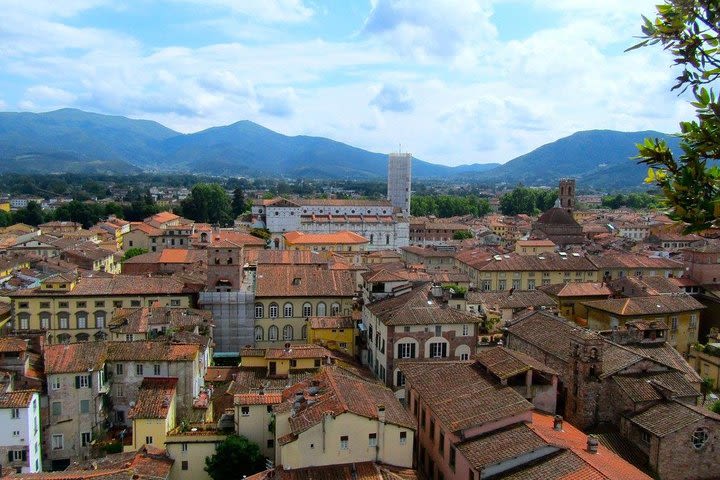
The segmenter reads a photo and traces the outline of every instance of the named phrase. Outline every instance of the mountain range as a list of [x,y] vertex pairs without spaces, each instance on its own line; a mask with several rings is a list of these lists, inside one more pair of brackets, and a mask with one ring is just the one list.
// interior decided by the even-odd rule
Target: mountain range
[[[0,113],[0,172],[46,173],[69,172],[127,174],[151,171],[200,172],[213,175],[278,176],[294,178],[383,179],[387,171],[387,156],[321,137],[283,135],[249,121],[243,121],[190,134],[178,133],[156,122],[104,115],[72,109],[62,109],[45,113]],[[678,139],[655,131],[629,132],[594,130],[576,133],[543,146],[501,165],[496,163],[464,165],[451,167],[413,159],[413,177],[420,179],[473,179],[486,182],[534,185],[553,185],[560,177],[575,176],[582,185],[600,188],[622,188],[642,185],[646,169],[630,159],[637,153],[635,145],[647,137],[665,138],[677,152]]]

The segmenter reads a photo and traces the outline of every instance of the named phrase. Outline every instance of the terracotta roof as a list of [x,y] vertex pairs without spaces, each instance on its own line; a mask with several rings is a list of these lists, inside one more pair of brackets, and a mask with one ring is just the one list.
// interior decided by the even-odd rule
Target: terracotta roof
[[160,236],[164,232],[160,229],[143,222],[131,222],[131,231],[135,231],[138,230],[148,235],[153,236]]
[[557,372],[532,357],[521,352],[510,350],[504,347],[495,347],[479,352],[475,357],[477,363],[485,367],[491,373],[500,379],[503,380],[528,371],[529,370],[546,373],[557,376]]
[[510,290],[498,292],[468,292],[467,297],[467,303],[473,303],[484,304],[492,308],[505,309],[519,309],[531,307],[556,306],[557,302],[541,290]]
[[259,348],[246,347],[240,349],[240,357],[265,357],[265,349]]
[[176,391],[177,378],[159,377],[145,377],[142,381],[138,393],[135,406],[129,411],[128,418],[135,419],[159,419],[166,418],[169,412],[171,403]]
[[282,393],[277,393],[269,392],[267,393],[254,393],[238,394],[234,395],[234,405],[272,405],[282,403]]
[[329,262],[325,256],[316,252],[292,250],[262,250],[257,252],[257,264],[274,264],[297,265],[303,264],[314,265],[325,265]]
[[538,222],[540,223],[558,225],[577,225],[577,223],[574,219],[571,214],[564,209],[559,207],[554,207],[546,211],[538,218]]
[[720,415],[711,412],[701,407],[696,407],[685,404],[679,401],[667,401],[653,406],[646,410],[634,416],[629,416],[629,420],[643,429],[659,437],[663,437],[687,426],[711,420],[715,422],[720,422]]
[[196,261],[195,259],[189,260],[190,254],[191,256],[191,251],[187,249],[170,249],[166,248],[161,251],[158,261],[162,263],[188,263],[191,261]]
[[402,251],[426,258],[442,258],[455,257],[457,252],[450,250],[443,250],[441,249],[416,246],[405,246],[400,248]]
[[685,269],[682,263],[669,259],[658,257],[651,257],[625,252],[616,252],[603,255],[589,255],[588,258],[598,269],[615,268],[625,268],[629,269],[636,268],[672,269]]
[[[572,452],[567,450],[560,450],[556,455],[548,457],[544,462],[531,464],[524,468],[502,475],[503,480],[551,479],[574,480],[608,480],[608,478],[592,467],[584,462],[582,459]],[[619,478],[616,480],[625,480]]]
[[21,338],[13,337],[0,337],[0,353],[16,353],[25,352],[27,349],[27,342]]
[[367,306],[368,310],[387,326],[408,325],[464,324],[478,323],[480,319],[474,315],[462,310],[446,307],[430,296],[431,285],[428,283],[420,287],[416,287],[412,291],[393,297],[389,297],[372,303]]
[[660,295],[649,297],[638,297],[598,300],[583,302],[581,303],[589,308],[606,312],[621,316],[664,314],[679,313],[700,310],[706,307],[691,296],[683,294],[678,295]]
[[524,423],[516,423],[508,427],[500,430],[493,430],[484,435],[458,443],[455,448],[467,459],[473,469],[481,471],[492,465],[531,453],[547,446],[546,442],[536,434]]
[[536,255],[523,255],[516,253],[497,255],[488,254],[459,255],[455,258],[479,271],[596,271],[597,267],[587,258],[582,255],[575,256],[571,254],[563,255],[551,251]]
[[549,239],[538,240],[534,240],[518,240],[516,243],[516,247],[554,247],[557,245]]
[[299,231],[288,232],[283,235],[287,243],[293,245],[307,245],[326,244],[332,245],[345,244],[358,245],[370,243],[368,239],[354,232],[346,230],[332,233],[306,233]]
[[247,480],[414,480],[418,478],[412,470],[411,473],[395,473],[395,469],[383,468],[383,466],[370,462],[359,462],[359,463],[309,467],[289,470],[285,470],[281,467],[263,472],[247,477]]
[[353,320],[352,316],[328,316],[324,317],[309,317],[308,321],[311,329],[349,329],[354,328],[355,324]]
[[210,311],[196,309],[154,306],[156,307],[149,307],[115,309],[113,316],[107,326],[115,333],[147,333],[151,326],[166,326],[181,331],[203,325],[210,325],[212,318]]
[[686,397],[697,398],[699,394],[692,385],[685,378],[682,373],[673,370],[664,372],[646,372],[641,375],[614,375],[612,379],[625,394],[629,397],[631,401],[637,403],[663,400],[663,395],[658,387],[668,390],[678,397]]
[[0,409],[13,408],[27,408],[30,404],[34,395],[40,393],[33,390],[15,390],[13,391],[0,393]]
[[200,346],[196,344],[169,344],[165,342],[143,341],[134,341],[132,342],[109,342],[107,345],[107,361],[193,361],[200,351]]
[[208,366],[207,370],[204,378],[205,382],[218,382],[222,383],[231,381],[233,377],[238,371],[238,367],[232,366]]
[[327,270],[314,265],[258,265],[256,277],[256,297],[352,297],[356,289],[352,272],[344,270]]
[[[554,430],[554,420],[553,416],[533,411],[533,422],[527,426],[536,433],[548,443],[568,449],[583,461],[601,474],[603,478],[622,480],[629,479],[650,480],[650,477],[601,444],[598,445],[598,452],[594,454],[587,451],[587,435],[567,422],[564,421],[562,431]],[[585,478],[583,477],[571,476],[566,478]],[[555,477],[543,477],[547,478],[557,478]]]
[[412,362],[400,362],[399,367],[411,388],[416,389],[424,402],[444,426],[454,432],[482,425],[528,412],[534,407],[529,402],[509,386],[503,386],[496,380],[470,362],[448,361],[414,361]]
[[82,342],[77,343],[50,345],[45,347],[44,356],[45,374],[78,373],[101,369],[106,361],[106,344],[102,342]]
[[538,287],[541,290],[551,295],[558,297],[586,297],[593,296],[608,297],[612,294],[612,290],[604,283],[588,282],[569,282],[567,283],[550,285]]
[[292,345],[287,349],[282,347],[272,348],[267,348],[265,351],[265,358],[270,359],[290,359],[313,358],[322,358],[332,356],[332,352],[324,347],[315,345]]
[[147,222],[152,221],[159,223],[165,223],[176,220],[182,218],[168,211],[162,211],[144,220]]
[[183,282],[167,277],[154,277],[127,275],[117,275],[109,277],[81,277],[73,290],[64,292],[55,292],[37,289],[18,291],[14,296],[40,296],[49,295],[78,296],[138,295],[176,295],[188,293]]
[[20,479],[87,480],[92,479],[115,480],[161,480],[168,479],[174,460],[168,457],[165,450],[144,446],[136,452],[128,452],[108,455],[104,457],[91,459],[81,463],[73,463],[64,471],[20,474],[12,474],[6,478]]
[[313,381],[317,382],[318,392],[314,394],[305,393],[316,402],[312,403],[305,401],[302,405],[289,420],[292,433],[298,435],[321,421],[326,413],[331,413],[334,417],[346,412],[374,420],[378,419],[378,405],[385,406],[385,419],[387,423],[414,430],[416,426],[415,422],[410,414],[400,403],[390,389],[378,383],[364,380],[336,367],[326,367],[312,379],[290,387],[283,392],[283,398],[288,398],[285,403],[285,409],[295,401],[295,393],[309,391]]

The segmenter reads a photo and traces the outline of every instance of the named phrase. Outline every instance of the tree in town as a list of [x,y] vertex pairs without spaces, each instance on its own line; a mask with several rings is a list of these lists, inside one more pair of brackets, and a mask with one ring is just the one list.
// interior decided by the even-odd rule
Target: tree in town
[[474,237],[473,233],[471,231],[467,230],[457,230],[453,235],[453,239],[455,240],[459,240],[470,239]]
[[36,226],[44,222],[44,214],[40,204],[31,200],[27,206],[14,212],[13,217],[13,223],[22,223],[33,226]]
[[710,378],[705,376],[702,380],[700,385],[701,393],[703,396],[703,405],[705,402],[708,394],[711,393],[714,385],[714,381]]
[[265,469],[265,460],[258,445],[250,441],[245,436],[230,435],[221,443],[217,446],[215,454],[206,458],[206,465],[205,470],[213,480],[224,480],[232,478],[241,478],[245,475],[251,475]]
[[557,191],[519,186],[510,192],[503,194],[500,198],[500,211],[505,215],[510,215],[525,214],[532,215],[552,208],[557,198]]
[[246,208],[245,196],[243,191],[241,187],[236,187],[233,192],[232,203],[232,213],[235,218],[244,213]]
[[199,183],[192,188],[190,195],[181,203],[181,212],[184,217],[203,223],[217,224],[221,226],[226,226],[232,223],[232,210],[231,199],[225,190],[219,184]]
[[3,210],[0,210],[0,228],[2,227],[6,227],[12,224],[12,216],[10,213]]
[[148,253],[148,250],[144,248],[138,247],[132,247],[127,250],[124,254],[121,261],[125,261],[136,256]]
[[717,161],[720,157],[720,103],[712,87],[720,76],[720,3],[716,0],[667,0],[657,6],[655,19],[643,18],[641,41],[627,50],[658,44],[673,57],[673,63],[681,69],[672,90],[690,91],[695,99],[691,103],[696,112],[696,119],[680,123],[681,152],[674,154],[663,140],[649,138],[638,146],[638,162],[649,166],[646,182],[660,187],[670,209],[670,217],[684,224],[686,232],[698,231],[720,225],[720,168]]

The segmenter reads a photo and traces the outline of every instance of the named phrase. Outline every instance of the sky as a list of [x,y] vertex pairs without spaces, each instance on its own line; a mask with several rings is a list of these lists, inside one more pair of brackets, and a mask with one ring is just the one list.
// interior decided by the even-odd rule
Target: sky
[[371,151],[386,153],[401,150],[423,160],[449,165],[506,161],[576,131],[593,129],[678,131],[678,122],[693,115],[689,104],[670,90],[677,72],[670,67],[671,58],[657,46],[624,53],[640,33],[641,15],[653,16],[655,0],[131,0],[0,0],[0,110],[42,112],[68,107],[106,114],[154,120],[184,134],[248,119],[283,134],[323,136]]

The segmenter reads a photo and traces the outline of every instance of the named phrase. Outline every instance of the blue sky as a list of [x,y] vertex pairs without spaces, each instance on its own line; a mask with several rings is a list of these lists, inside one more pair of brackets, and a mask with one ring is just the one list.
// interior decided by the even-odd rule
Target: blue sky
[[211,0],[1,0],[0,39],[0,110],[41,112],[66,107],[156,121],[184,133],[249,119],[284,134],[324,136],[372,151],[389,152],[401,147],[421,159],[446,164],[502,162],[579,130],[597,129],[677,131],[677,122],[692,115],[686,102],[669,91],[674,75],[668,56],[655,48],[623,53],[639,32],[641,14],[652,15],[657,0]]

